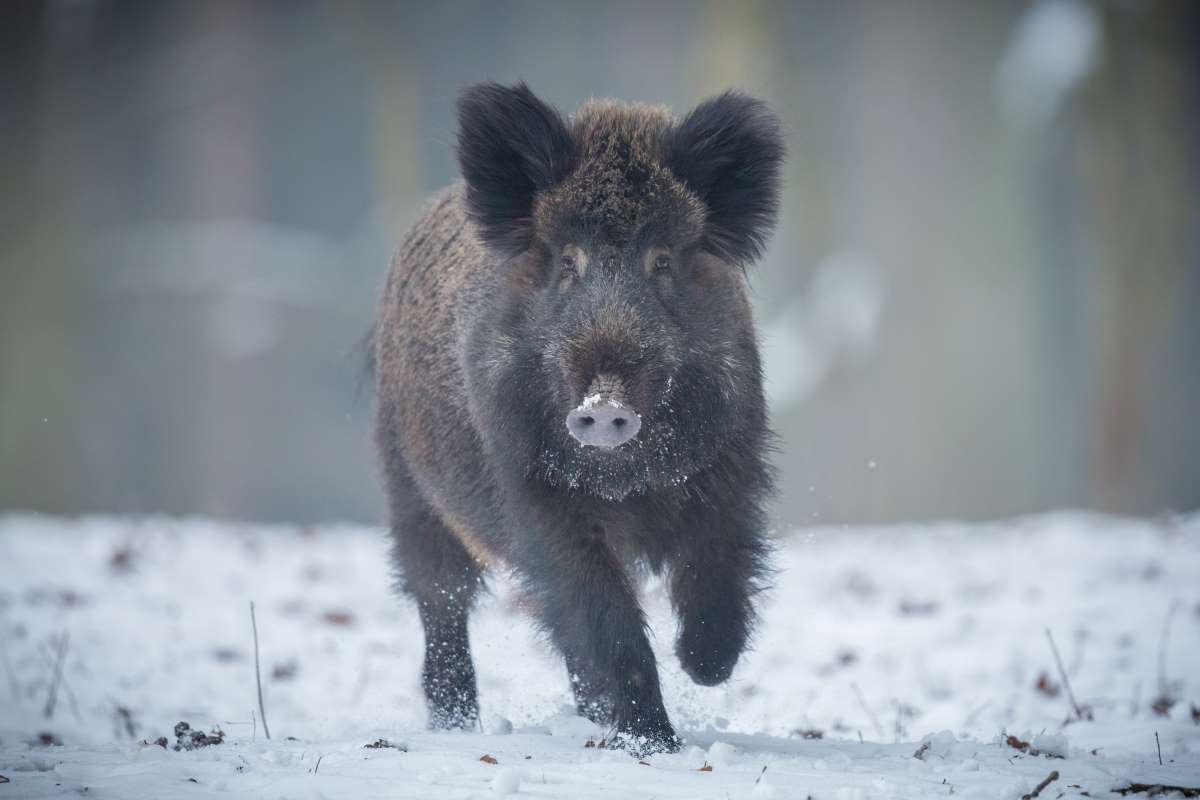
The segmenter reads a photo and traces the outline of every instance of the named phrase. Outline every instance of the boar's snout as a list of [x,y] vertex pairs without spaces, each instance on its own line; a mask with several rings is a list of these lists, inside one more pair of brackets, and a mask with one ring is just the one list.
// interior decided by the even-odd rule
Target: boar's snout
[[633,439],[641,428],[641,418],[637,413],[617,400],[597,393],[588,395],[581,404],[567,415],[566,424],[571,436],[583,445],[605,449],[615,448]]

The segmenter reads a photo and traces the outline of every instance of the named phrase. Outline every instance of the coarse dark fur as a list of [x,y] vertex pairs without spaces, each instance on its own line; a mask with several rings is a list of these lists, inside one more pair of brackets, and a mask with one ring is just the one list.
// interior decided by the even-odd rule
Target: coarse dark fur
[[[464,181],[436,197],[398,250],[382,296],[375,334],[378,411],[376,435],[386,479],[395,559],[403,590],[416,600],[427,639],[423,683],[434,727],[468,727],[477,723],[479,707],[466,623],[487,567],[505,565],[519,578],[541,627],[566,659],[579,711],[612,727],[636,753],[679,747],[660,695],[658,674],[630,569],[637,562],[666,575],[680,624],[675,652],[689,676],[707,686],[727,680],[746,645],[753,621],[753,599],[767,571],[763,505],[772,488],[765,455],[769,438],[757,347],[743,268],[760,255],[775,220],[783,147],[777,121],[761,102],[732,91],[709,100],[679,121],[662,108],[593,100],[567,120],[524,87],[484,84],[468,88],[460,98],[458,153]],[[614,450],[581,446],[567,431],[564,419],[590,392],[607,391],[641,416],[637,436]]]

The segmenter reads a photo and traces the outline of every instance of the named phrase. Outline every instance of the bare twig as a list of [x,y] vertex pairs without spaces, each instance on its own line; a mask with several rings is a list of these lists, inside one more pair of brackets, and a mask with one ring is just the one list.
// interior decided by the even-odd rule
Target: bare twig
[[1083,713],[1074,696],[1066,673],[1050,630],[1048,627],[1045,632],[1057,666],[1063,684],[1077,719],[1081,721],[1084,719]]
[[755,782],[756,785],[759,784],[763,776],[767,770],[767,765],[764,765],[762,769],[756,779]]
[[[64,671],[59,678],[59,689],[66,698],[73,717],[79,722],[83,724],[83,719],[79,709],[78,702],[70,683]],[[52,675],[56,669],[57,656],[55,650],[45,643],[39,643],[37,653],[44,666],[49,669]]]
[[254,736],[256,729],[256,722],[253,711],[251,711],[251,719],[243,721],[222,721],[222,724],[226,726],[241,726],[250,725],[252,728],[252,741],[254,741]]
[[982,713],[993,702],[989,698],[969,712],[962,724],[965,729],[971,727]]
[[46,703],[44,709],[44,716],[48,719],[52,717],[56,706],[58,692],[61,681],[69,638],[68,632],[64,632],[58,641],[57,656],[54,665],[52,678]]
[[867,704],[861,691],[856,682],[851,682],[850,685],[857,697],[862,707],[871,720],[873,725],[881,742],[884,737],[884,731],[877,717]]
[[264,726],[264,732],[267,739],[270,740],[269,728],[266,720],[261,683],[261,679],[259,659],[259,647],[254,602],[250,601],[250,612],[254,642],[255,666],[255,672],[259,710],[259,713],[263,720]]
[[1051,783],[1058,779],[1059,775],[1058,771],[1052,771],[1047,778],[1037,785],[1031,793],[1022,796],[1022,800],[1031,800],[1039,796],[1040,793]]
[[1163,761],[1161,749],[1161,744],[1159,739],[1159,735],[1157,731],[1155,731],[1155,736],[1157,752],[1159,766],[1163,766]]
[[351,704],[357,705],[361,702],[368,684],[369,674],[369,664],[370,652],[364,649],[360,671],[352,694]]
[[136,728],[131,710],[117,702],[113,701],[114,703],[115,728],[119,735],[120,730],[123,728],[129,738],[136,738]]
[[895,728],[895,743],[900,743],[908,734],[908,730],[904,723],[905,719],[912,719],[917,713],[916,709],[898,700],[892,699],[896,709]]
[[319,770],[320,763],[323,758],[323,754],[318,756],[318,758],[313,770],[313,774],[316,774]]

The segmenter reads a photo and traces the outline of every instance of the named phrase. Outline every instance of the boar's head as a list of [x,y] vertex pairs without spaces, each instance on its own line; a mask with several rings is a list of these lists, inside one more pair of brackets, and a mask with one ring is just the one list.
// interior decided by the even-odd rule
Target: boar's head
[[759,448],[766,433],[759,361],[745,284],[744,266],[759,257],[775,220],[783,146],[777,120],[761,102],[732,91],[706,101],[679,121],[663,108],[591,101],[567,120],[526,88],[484,84],[467,89],[459,100],[459,153],[468,212],[502,279],[473,338],[468,356],[486,411],[485,436],[498,454],[519,460],[524,477],[565,484],[613,501],[656,487],[680,484],[715,461],[725,448]]

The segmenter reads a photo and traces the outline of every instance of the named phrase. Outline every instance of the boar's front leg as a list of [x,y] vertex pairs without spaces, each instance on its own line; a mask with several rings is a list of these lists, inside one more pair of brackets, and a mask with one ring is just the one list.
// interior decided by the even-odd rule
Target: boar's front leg
[[[568,512],[547,512],[553,519],[526,520],[524,541],[515,551],[514,563],[534,601],[540,624],[567,659],[568,668],[588,684],[576,697],[605,714],[611,706],[611,723],[631,750],[640,754],[678,750],[680,745],[663,706],[656,663],[647,635],[645,619],[628,576],[605,540],[601,529],[572,520]],[[607,698],[596,698],[593,693],[601,687]]]
[[478,710],[476,677],[468,639],[468,619],[481,582],[480,566],[454,535],[419,496],[406,471],[394,469],[391,482],[393,562],[399,574],[401,588],[416,601],[425,639],[425,653],[422,680],[431,726],[436,729],[474,728],[478,723]]
[[684,669],[695,682],[708,687],[728,680],[747,643],[754,620],[753,597],[762,587],[769,547],[762,533],[761,512],[751,496],[727,496],[719,503],[710,502],[720,493],[705,494],[708,502],[693,501],[685,511],[676,552],[670,563],[670,594],[681,625],[675,653]]

